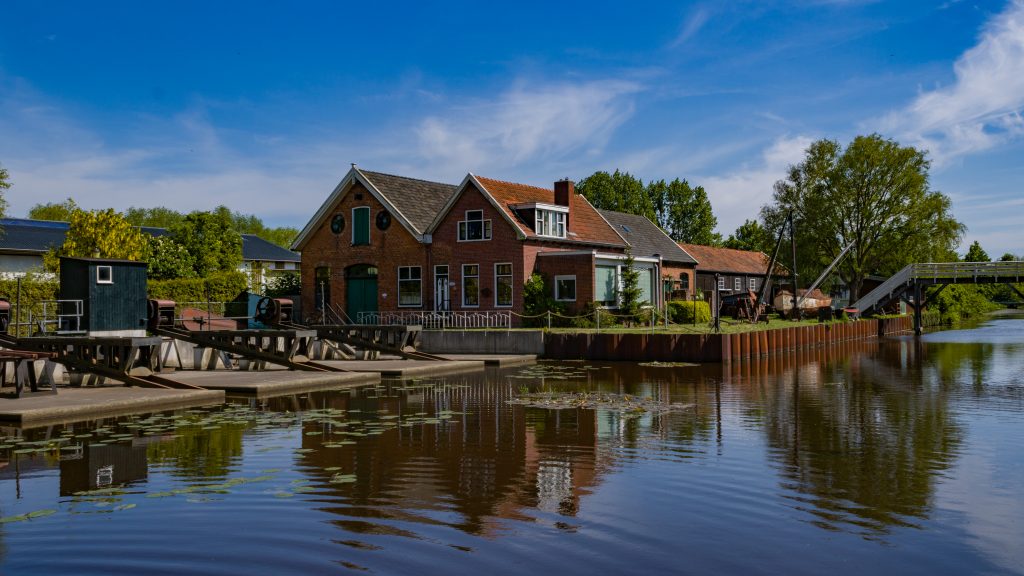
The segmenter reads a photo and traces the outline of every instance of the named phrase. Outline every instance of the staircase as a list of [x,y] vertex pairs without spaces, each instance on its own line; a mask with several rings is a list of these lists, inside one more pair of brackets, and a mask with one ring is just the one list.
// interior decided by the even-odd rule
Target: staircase
[[874,289],[852,304],[851,308],[857,309],[859,315],[863,315],[878,307],[883,306],[889,302],[895,297],[899,297],[905,289],[912,284],[915,277],[915,265],[911,264],[905,267]]

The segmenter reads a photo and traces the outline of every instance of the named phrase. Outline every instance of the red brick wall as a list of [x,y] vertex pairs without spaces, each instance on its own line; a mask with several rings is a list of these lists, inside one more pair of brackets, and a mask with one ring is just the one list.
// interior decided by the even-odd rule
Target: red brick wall
[[[424,306],[432,293],[430,275],[425,267],[426,249],[393,215],[390,227],[385,232],[376,228],[376,215],[385,208],[358,181],[330,212],[322,226],[314,232],[302,252],[301,270],[303,291],[302,298],[302,310],[312,312],[314,308],[314,274],[317,267],[327,266],[331,268],[330,300],[335,308],[345,309],[345,269],[356,264],[370,264],[378,267],[378,306],[381,311],[397,310],[397,266],[424,265],[423,278]],[[370,220],[370,244],[366,246],[351,246],[353,220],[352,207],[367,206],[371,207]],[[338,213],[344,214],[346,222],[345,230],[336,235],[330,230],[330,220]],[[417,310],[422,308],[406,308],[402,310]]]
[[695,270],[693,266],[687,267],[676,265],[671,265],[666,263],[663,267],[663,278],[666,274],[672,277],[673,280],[678,280],[682,274],[684,274],[689,277],[689,289],[686,293],[686,299],[691,299],[696,286]]
[[560,256],[541,256],[536,258],[536,269],[545,279],[546,285],[551,292],[549,296],[554,297],[554,276],[572,275],[576,276],[576,302],[565,302],[568,311],[575,314],[581,312],[584,306],[593,301],[594,295],[594,280],[593,276],[595,259],[592,253]]

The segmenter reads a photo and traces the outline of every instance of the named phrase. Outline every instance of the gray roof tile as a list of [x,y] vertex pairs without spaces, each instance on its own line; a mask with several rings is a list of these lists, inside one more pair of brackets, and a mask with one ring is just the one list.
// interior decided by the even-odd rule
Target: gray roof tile
[[420,234],[426,230],[451,196],[456,190],[457,186],[359,169],[362,174],[406,217]]
[[607,210],[599,210],[600,213],[625,240],[631,245],[633,256],[651,257],[655,254],[660,254],[663,260],[671,262],[690,264],[696,264],[696,260],[683,250],[655,224],[643,216]]

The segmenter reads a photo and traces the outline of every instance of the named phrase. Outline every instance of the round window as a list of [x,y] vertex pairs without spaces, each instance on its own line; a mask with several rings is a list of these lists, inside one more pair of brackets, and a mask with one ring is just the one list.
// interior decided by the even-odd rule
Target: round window
[[391,218],[390,214],[386,211],[382,211],[377,214],[376,219],[376,224],[377,228],[381,230],[386,230],[390,226],[391,222]]
[[345,226],[345,217],[341,214],[337,214],[332,218],[331,223],[331,229],[334,234],[340,234],[344,230]]

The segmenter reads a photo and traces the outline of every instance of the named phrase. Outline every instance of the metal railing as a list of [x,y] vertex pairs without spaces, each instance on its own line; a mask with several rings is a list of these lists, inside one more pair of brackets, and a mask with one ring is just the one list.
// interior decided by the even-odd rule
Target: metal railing
[[395,325],[422,325],[424,329],[435,330],[472,328],[490,328],[507,329],[511,327],[512,313],[508,311],[458,312],[418,312],[405,311],[401,312],[359,312],[356,319],[358,324]]
[[980,278],[1003,280],[1009,282],[1020,282],[1024,277],[1024,261],[1001,261],[999,262],[959,262],[937,263],[915,263],[905,267],[851,305],[862,313],[877,305],[881,300],[891,298],[893,294],[915,280],[924,279],[938,281],[976,280]]
[[[82,332],[82,319],[84,315],[84,301],[80,299],[50,300],[40,301],[43,310],[40,315],[36,316],[29,312],[28,324],[42,332],[56,332],[73,333]],[[51,325],[56,328],[50,330]]]

